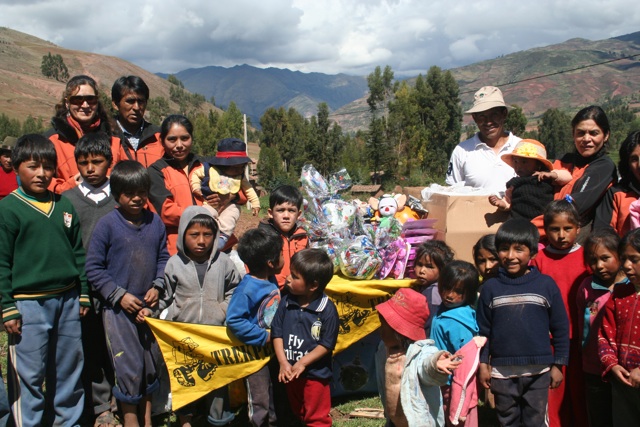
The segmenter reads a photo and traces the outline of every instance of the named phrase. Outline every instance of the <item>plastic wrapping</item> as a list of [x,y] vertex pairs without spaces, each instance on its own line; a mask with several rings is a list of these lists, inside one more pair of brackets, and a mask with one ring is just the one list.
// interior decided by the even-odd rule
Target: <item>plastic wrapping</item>
[[366,236],[358,236],[353,239],[346,241],[339,253],[339,258],[340,270],[346,277],[351,278],[365,280],[373,278],[382,264],[382,259],[379,254],[372,241]]

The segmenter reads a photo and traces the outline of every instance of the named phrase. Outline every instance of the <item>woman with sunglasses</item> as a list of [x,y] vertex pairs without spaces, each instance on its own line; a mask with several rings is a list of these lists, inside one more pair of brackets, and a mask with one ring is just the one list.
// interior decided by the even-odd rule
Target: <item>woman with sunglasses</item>
[[61,101],[55,106],[56,114],[51,120],[52,128],[45,135],[51,140],[55,147],[57,155],[57,161],[56,176],[52,181],[49,189],[59,194],[78,185],[81,181],[74,154],[75,146],[79,139],[87,133],[103,131],[111,137],[111,146],[114,157],[113,165],[118,162],[114,155],[118,153],[119,139],[113,136],[112,125],[106,111],[99,99],[98,85],[94,79],[85,75],[79,75],[73,77],[69,80],[63,93]]

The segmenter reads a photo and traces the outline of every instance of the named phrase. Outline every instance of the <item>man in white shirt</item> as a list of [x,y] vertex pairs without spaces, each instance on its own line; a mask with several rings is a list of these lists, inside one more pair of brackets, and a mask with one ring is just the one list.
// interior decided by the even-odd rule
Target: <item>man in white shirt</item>
[[515,171],[500,158],[504,154],[511,153],[521,139],[510,132],[504,131],[504,125],[507,119],[508,111],[501,92],[497,87],[485,86],[475,93],[473,107],[464,114],[471,114],[479,130],[473,137],[460,143],[453,149],[446,176],[446,184],[451,185],[463,182],[468,186],[485,190],[489,194],[505,191],[507,181],[516,176]]

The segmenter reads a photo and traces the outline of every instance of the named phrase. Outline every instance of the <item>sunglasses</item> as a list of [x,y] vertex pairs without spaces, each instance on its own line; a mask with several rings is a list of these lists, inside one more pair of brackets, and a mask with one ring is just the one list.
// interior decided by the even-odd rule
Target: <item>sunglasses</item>
[[96,105],[98,102],[98,97],[95,95],[77,95],[73,96],[70,96],[68,99],[69,103],[79,106],[83,105],[86,101],[88,105]]

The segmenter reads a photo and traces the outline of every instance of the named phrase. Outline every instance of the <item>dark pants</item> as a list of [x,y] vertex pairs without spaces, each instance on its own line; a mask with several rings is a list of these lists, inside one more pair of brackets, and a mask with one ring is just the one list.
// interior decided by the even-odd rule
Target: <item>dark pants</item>
[[611,378],[612,393],[613,401],[613,426],[618,427],[637,426],[640,419],[640,389],[635,388],[625,385],[615,378]]
[[10,412],[9,409],[9,404],[7,395],[3,379],[0,374],[0,427],[5,427],[9,419]]
[[[585,373],[584,380],[586,387],[587,411],[590,427],[611,427],[613,422],[612,405],[612,392],[611,383],[603,381],[600,375],[589,374]],[[610,380],[616,381],[614,378]]]
[[247,389],[248,399],[248,409],[250,426],[256,427],[277,426],[274,403],[273,393],[268,364],[255,373],[245,378],[245,384]]
[[89,310],[86,316],[81,318],[82,336],[82,341],[85,360],[82,376],[83,385],[85,390],[85,419],[91,419],[92,425],[95,416],[111,409],[112,391],[114,384],[113,370],[108,354],[102,317],[93,310]]
[[236,416],[230,411],[228,389],[226,386],[209,393],[204,397],[176,411],[177,414],[183,416],[199,414],[203,410],[208,413],[207,420],[211,425],[218,426],[224,426],[231,422]]
[[537,375],[505,379],[491,378],[491,390],[494,395],[499,424],[504,427],[514,426],[537,427],[548,425],[547,415],[548,393],[550,381],[550,372]]

